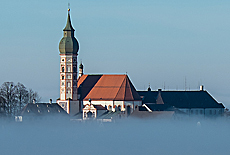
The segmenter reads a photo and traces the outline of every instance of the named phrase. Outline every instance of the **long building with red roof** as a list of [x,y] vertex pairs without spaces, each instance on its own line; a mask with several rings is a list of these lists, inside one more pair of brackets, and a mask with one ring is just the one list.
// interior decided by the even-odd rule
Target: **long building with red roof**
[[105,107],[109,110],[116,111],[116,110],[123,111],[127,111],[127,113],[132,113],[134,109],[141,105],[142,102],[140,97],[128,76],[128,75],[123,74],[125,75],[108,74],[110,75],[104,74],[100,74],[102,75],[82,75],[78,80],[78,89],[79,99],[82,103],[83,106],[87,104],[89,104],[89,99],[91,99],[91,103],[94,105],[101,105]]

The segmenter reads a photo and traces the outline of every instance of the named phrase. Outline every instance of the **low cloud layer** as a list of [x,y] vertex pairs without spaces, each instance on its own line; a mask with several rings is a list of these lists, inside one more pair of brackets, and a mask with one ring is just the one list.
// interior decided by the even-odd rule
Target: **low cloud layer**
[[37,155],[52,154],[61,155],[66,154],[70,155],[75,154],[192,154],[227,154],[230,152],[229,143],[229,120],[224,119],[220,120],[133,120],[127,119],[125,120],[119,120],[114,123],[109,123],[87,122],[81,123],[77,122],[59,123],[44,122],[16,123],[1,123],[0,130],[0,138],[1,154],[9,154]]

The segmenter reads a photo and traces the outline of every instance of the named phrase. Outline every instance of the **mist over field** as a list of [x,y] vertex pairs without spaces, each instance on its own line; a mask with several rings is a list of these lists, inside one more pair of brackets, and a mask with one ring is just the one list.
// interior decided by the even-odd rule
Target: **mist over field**
[[9,123],[3,122],[1,123],[0,134],[1,144],[0,142],[1,154],[9,155],[13,154],[30,155],[36,155],[53,154],[57,155],[88,154],[192,154],[228,154],[230,151],[229,142],[230,136],[229,131],[230,125],[230,121],[225,119],[205,120],[190,119],[188,120],[140,120],[126,119],[124,120],[119,120],[114,123],[109,123],[87,122],[82,123],[76,122],[58,122],[54,123],[48,122]]

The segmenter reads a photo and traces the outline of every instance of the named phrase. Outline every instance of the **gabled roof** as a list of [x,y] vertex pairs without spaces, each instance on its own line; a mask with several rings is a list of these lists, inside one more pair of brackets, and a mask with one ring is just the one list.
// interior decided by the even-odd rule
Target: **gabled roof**
[[38,103],[34,104],[32,103],[28,103],[22,110],[20,114],[19,115],[23,116],[27,115],[26,116],[30,115],[28,116],[52,116],[56,114],[61,115],[66,115],[66,116],[68,115],[64,109],[60,107],[57,103],[51,103],[53,104],[47,103]]
[[81,95],[81,100],[86,100],[90,99],[95,100],[104,100],[123,101],[131,101],[138,100],[140,101],[141,99],[139,95],[136,91],[130,80],[127,75],[84,75],[78,79],[78,91]]
[[220,103],[219,103],[206,91],[139,91],[138,92],[141,97],[143,97],[143,103],[156,103],[157,98],[159,93],[160,92],[160,93],[163,103],[168,105],[173,106],[177,108],[224,108],[224,106]]

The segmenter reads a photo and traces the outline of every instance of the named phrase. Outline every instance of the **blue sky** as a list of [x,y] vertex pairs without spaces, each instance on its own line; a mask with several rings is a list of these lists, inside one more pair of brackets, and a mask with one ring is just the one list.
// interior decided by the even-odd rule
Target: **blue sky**
[[24,0],[22,1],[10,0],[1,2],[0,9],[1,28],[0,35],[1,54],[0,61],[2,67],[1,70],[0,82],[10,81],[23,83],[29,88],[36,90],[42,97],[44,102],[48,102],[48,98],[57,99],[59,96],[59,55],[58,46],[59,42],[62,37],[63,29],[66,23],[68,2],[70,2],[71,14],[72,23],[75,29],[75,35],[80,43],[80,48],[78,61],[83,60],[85,73],[119,73],[124,74],[127,72],[137,90],[146,90],[150,82],[152,89],[164,88],[167,90],[185,90],[185,78],[187,90],[197,90],[199,85],[203,84],[206,90],[210,92],[219,102],[223,102],[228,107],[230,107],[229,84],[230,73],[229,70],[230,63],[229,58],[230,45],[229,44],[230,33],[229,28],[230,2],[225,0],[221,1],[205,0],[201,2],[197,0],[189,1],[176,0],[174,1],[148,0],[144,1],[138,0],[115,1],[109,0],[92,1],[94,0],[74,1],[55,0],[47,1],[34,1]]

